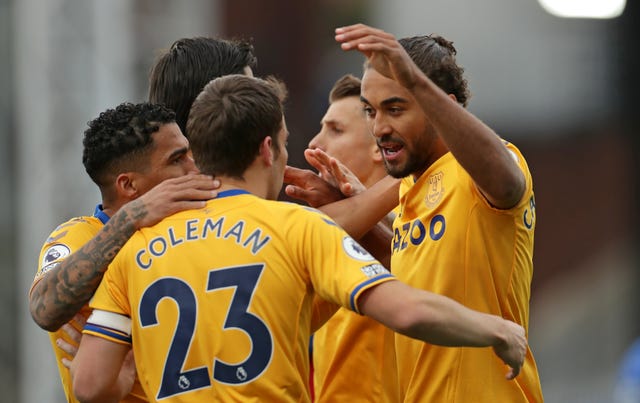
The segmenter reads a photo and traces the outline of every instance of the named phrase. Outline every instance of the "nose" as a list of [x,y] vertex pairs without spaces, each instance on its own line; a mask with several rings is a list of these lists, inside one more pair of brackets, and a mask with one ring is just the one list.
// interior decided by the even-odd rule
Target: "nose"
[[379,138],[392,132],[392,128],[390,126],[382,113],[377,113],[374,117],[367,120],[368,125],[371,133],[374,137]]
[[199,170],[196,165],[192,155],[190,151],[189,152],[186,157],[185,167],[188,173],[189,172],[199,172]]
[[308,144],[308,148],[313,149],[314,149],[318,148],[323,150],[324,151],[321,140],[321,136],[322,132],[320,132],[314,136],[310,141]]

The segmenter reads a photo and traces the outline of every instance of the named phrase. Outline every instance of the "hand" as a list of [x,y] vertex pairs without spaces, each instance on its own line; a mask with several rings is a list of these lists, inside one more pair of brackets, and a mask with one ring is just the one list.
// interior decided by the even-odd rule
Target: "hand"
[[365,186],[360,182],[356,175],[343,164],[320,149],[308,149],[303,153],[308,163],[318,170],[320,177],[326,180],[333,186],[339,189],[344,196],[350,197],[360,193],[366,190]]
[[[67,359],[66,357],[62,357],[61,362],[66,368],[70,368],[71,363],[77,352],[82,335],[81,331],[78,331],[76,327],[70,322],[63,325],[61,329],[68,336],[71,341],[71,344],[62,338],[56,339],[56,346],[71,356],[71,359]],[[77,324],[77,327],[81,329],[83,328],[86,322],[86,318],[80,314],[76,314],[73,319]]]
[[398,82],[405,87],[409,89],[413,88],[417,81],[417,75],[424,75],[415,64],[401,45],[394,36],[384,31],[367,26],[362,24],[348,26],[335,29],[335,38],[337,42],[341,43],[341,48],[347,51],[356,49],[367,57],[369,66],[381,74]]
[[511,367],[505,378],[507,379],[514,379],[519,373],[524,361],[527,349],[527,341],[525,335],[525,331],[523,327],[513,322],[504,319],[505,328],[504,329],[505,336],[503,342],[493,347],[495,352],[503,361],[507,365]]
[[310,206],[316,208],[335,202],[344,198],[344,196],[339,189],[322,178],[316,173],[310,170],[286,166],[284,174],[284,183],[290,184],[285,187],[285,193],[290,197],[304,201]]
[[204,207],[206,201],[217,196],[215,189],[220,188],[220,182],[207,175],[197,174],[190,174],[165,180],[140,197],[124,205],[121,210],[133,217],[137,228],[152,226],[164,218],[177,212],[189,209],[195,209]]

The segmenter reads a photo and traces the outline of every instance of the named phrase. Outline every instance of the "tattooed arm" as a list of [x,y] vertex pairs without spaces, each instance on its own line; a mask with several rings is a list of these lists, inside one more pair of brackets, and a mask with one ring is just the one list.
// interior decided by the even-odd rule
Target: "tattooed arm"
[[53,269],[43,274],[34,284],[29,295],[29,305],[32,318],[42,328],[49,331],[55,331],[71,319],[90,299],[97,288],[109,264],[121,248],[137,229],[153,225],[165,217],[182,210],[203,207],[206,201],[216,196],[214,189],[220,185],[210,177],[203,175],[188,175],[183,177],[166,180],[142,196],[122,206],[96,235],[79,249],[65,258]]

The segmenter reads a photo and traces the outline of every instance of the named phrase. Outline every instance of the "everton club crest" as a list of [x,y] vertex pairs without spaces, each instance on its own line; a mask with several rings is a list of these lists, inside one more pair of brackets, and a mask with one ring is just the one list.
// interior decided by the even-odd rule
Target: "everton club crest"
[[442,200],[444,193],[443,178],[444,174],[440,171],[429,176],[427,179],[428,190],[425,199],[425,203],[428,208],[433,208]]

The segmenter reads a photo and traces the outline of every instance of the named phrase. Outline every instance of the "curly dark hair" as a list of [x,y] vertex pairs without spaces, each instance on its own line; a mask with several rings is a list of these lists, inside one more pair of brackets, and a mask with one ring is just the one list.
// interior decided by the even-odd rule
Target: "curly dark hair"
[[452,42],[438,35],[433,34],[431,35],[426,35],[403,38],[398,41],[407,52],[416,65],[439,87],[448,94],[454,94],[458,103],[465,107],[467,106],[470,95],[467,81],[464,77],[464,69],[458,65],[455,57],[457,52]]
[[174,42],[171,47],[160,56],[151,70],[149,78],[149,102],[163,104],[176,112],[176,121],[184,134],[188,137],[188,132],[186,127],[189,113],[192,103],[208,82],[218,77],[230,74],[243,74],[245,67],[256,68],[257,62],[253,46],[249,40],[239,39],[228,40],[205,37],[182,38]]
[[151,148],[153,143],[152,134],[158,131],[163,124],[175,122],[175,113],[162,105],[147,103],[134,104],[125,102],[119,105],[114,109],[109,109],[103,112],[96,118],[88,123],[88,127],[84,133],[82,162],[91,179],[100,187],[110,184],[114,176],[126,170],[138,169],[149,162],[145,158],[145,153]]

